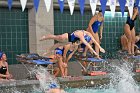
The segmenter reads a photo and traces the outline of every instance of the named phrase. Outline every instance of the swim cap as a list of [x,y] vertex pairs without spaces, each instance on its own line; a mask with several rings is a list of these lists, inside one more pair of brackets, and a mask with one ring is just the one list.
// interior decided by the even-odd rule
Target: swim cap
[[57,84],[53,83],[52,83],[48,86],[51,88],[57,88]]
[[62,55],[62,53],[63,55],[62,50],[56,50],[56,54]]
[[1,59],[4,53],[1,51],[0,52],[0,59]]

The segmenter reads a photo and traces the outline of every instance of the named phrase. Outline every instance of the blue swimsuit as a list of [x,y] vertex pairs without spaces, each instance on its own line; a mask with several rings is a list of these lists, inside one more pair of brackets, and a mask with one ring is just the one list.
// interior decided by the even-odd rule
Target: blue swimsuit
[[75,43],[76,41],[81,40],[79,38],[74,35],[74,31],[73,33],[68,33],[68,36],[69,42]]
[[[64,48],[62,49],[58,48],[54,49],[56,50],[56,54],[62,55],[62,57],[64,52]],[[68,55],[72,53],[74,51],[68,50],[67,55],[68,53]]]
[[[87,35],[84,36],[84,37],[87,42],[89,43],[91,39],[91,37]],[[81,46],[81,48],[85,48],[86,46],[86,45],[82,43]]]
[[63,57],[64,48],[62,49],[58,48],[54,49],[56,50],[56,54],[62,55]]
[[99,22],[98,20],[96,21],[92,24],[92,29],[95,34],[98,30],[99,28],[100,25],[101,27],[102,22]]

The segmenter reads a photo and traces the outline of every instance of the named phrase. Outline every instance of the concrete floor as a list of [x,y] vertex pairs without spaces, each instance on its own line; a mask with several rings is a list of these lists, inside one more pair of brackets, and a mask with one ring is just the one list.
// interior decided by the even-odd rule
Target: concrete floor
[[[25,79],[29,76],[29,72],[28,71],[24,66],[25,65],[20,64],[16,64],[14,65],[9,65],[9,72],[13,75],[14,79],[18,80]],[[82,75],[81,72],[81,67],[78,62],[69,62],[68,66],[70,67],[68,69],[69,73],[68,71],[69,75],[74,76],[81,76]],[[34,66],[32,65],[26,64],[27,68],[31,68]]]

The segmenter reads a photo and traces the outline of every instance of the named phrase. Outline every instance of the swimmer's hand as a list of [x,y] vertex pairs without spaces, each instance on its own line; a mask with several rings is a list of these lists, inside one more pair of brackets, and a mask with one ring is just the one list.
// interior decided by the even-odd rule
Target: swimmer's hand
[[102,35],[100,35],[100,40],[102,40]]
[[67,68],[68,66],[65,62],[64,64],[63,62],[62,67]]
[[100,48],[100,51],[103,53],[105,53],[105,50],[102,48]]
[[10,73],[9,75],[5,75],[6,79],[8,79],[8,80],[13,78],[13,77]]
[[45,35],[41,37],[40,41],[42,41],[46,39],[46,36]]

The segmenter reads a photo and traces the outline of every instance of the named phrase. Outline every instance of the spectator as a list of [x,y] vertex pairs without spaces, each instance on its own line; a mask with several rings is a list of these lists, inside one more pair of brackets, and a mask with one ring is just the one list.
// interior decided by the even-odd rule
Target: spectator
[[7,79],[5,80],[9,80],[12,79],[12,75],[9,73],[7,59],[6,54],[0,51],[0,80]]

